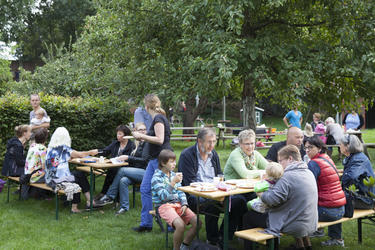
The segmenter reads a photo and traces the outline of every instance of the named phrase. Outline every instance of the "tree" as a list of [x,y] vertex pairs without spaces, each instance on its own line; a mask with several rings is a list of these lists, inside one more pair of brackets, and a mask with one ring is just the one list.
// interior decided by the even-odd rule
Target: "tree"
[[[93,89],[101,88],[100,94],[113,94],[123,97],[136,97],[141,98],[147,93],[156,91],[169,103],[186,98],[187,109],[192,111],[188,113],[184,125],[192,125],[199,110],[209,100],[218,99],[241,86],[246,125],[255,129],[255,113],[254,107],[257,99],[268,98],[270,102],[281,104],[285,107],[292,107],[302,100],[303,106],[318,104],[328,110],[332,109],[341,110],[347,105],[356,105],[355,101],[358,96],[362,97],[366,104],[370,103],[375,92],[374,83],[375,44],[373,39],[375,31],[375,2],[370,0],[360,1],[330,0],[321,1],[281,0],[228,1],[224,0],[210,1],[193,0],[187,1],[158,1],[154,0],[136,1],[116,0],[102,3],[98,8],[98,14],[87,20],[84,33],[74,46],[74,61],[84,69],[74,83],[87,93],[97,94]],[[203,101],[194,112],[194,98],[197,93]]]

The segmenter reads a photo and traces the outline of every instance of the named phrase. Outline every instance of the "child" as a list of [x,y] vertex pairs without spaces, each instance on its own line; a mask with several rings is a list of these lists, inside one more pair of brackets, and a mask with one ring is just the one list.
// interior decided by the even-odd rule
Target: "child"
[[[256,193],[261,192],[263,192],[267,190],[274,185],[277,181],[277,180],[281,178],[284,172],[283,168],[279,163],[271,162],[267,164],[266,171],[266,179],[263,181],[259,182],[255,184],[254,190]],[[248,202],[247,205],[248,208],[260,213],[265,213],[268,209],[267,205],[263,203],[261,199],[258,197]]]
[[35,117],[31,119],[31,124],[29,125],[34,126],[38,126],[44,123],[48,123],[50,122],[50,118],[47,116],[43,116],[45,115],[44,110],[40,109],[38,109],[35,113]]
[[[165,220],[167,223],[175,228],[173,239],[174,250],[184,249],[188,249],[188,247],[195,235],[197,228],[197,217],[187,206],[187,201],[185,193],[177,189],[177,188],[181,186],[182,177],[181,173],[176,175],[173,171],[176,165],[176,155],[170,150],[162,150],[159,155],[158,160],[159,164],[152,178],[151,184],[152,188],[152,197],[155,208],[161,218]],[[183,241],[184,232],[186,224],[191,224],[192,226],[188,231]]]

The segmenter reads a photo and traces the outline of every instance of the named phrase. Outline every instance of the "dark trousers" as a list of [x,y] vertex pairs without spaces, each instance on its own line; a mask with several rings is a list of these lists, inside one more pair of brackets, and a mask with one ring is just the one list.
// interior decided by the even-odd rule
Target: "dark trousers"
[[101,193],[104,194],[106,194],[116,175],[119,169],[120,168],[111,168],[107,171],[106,175],[102,189]]
[[[222,222],[219,231],[218,226],[218,221],[220,213],[224,211],[222,204],[216,201],[200,198],[200,212],[205,213],[206,237],[208,241],[212,242],[216,242],[222,238],[223,238],[224,227],[224,223]],[[230,198],[229,227],[228,228],[229,232],[228,237],[230,240],[233,239],[234,232],[242,228],[242,217],[247,211],[246,203],[251,194],[247,194],[245,195],[235,195]],[[189,206],[196,213],[197,201],[197,197],[193,196],[189,196],[188,200]]]
[[[243,215],[243,227],[244,231],[246,229],[256,228],[258,227],[265,228],[267,227],[268,213],[259,213],[255,211],[251,210],[250,210]],[[250,241],[245,240],[244,243],[244,248],[247,249],[252,249],[252,246]]]
[[[72,171],[72,174],[75,178],[75,183],[79,185],[81,188],[83,193],[89,192],[90,188],[90,185],[88,181],[84,172],[78,171]],[[72,204],[76,204],[80,203],[80,193],[75,193],[73,196]]]

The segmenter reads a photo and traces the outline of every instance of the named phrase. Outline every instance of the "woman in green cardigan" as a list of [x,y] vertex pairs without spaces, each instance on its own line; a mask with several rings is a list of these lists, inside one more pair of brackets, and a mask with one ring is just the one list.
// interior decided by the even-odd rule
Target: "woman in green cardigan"
[[238,137],[239,139],[239,147],[232,151],[227,161],[225,166],[224,171],[225,180],[238,179],[244,179],[255,178],[260,176],[260,169],[265,169],[268,163],[267,161],[259,152],[255,151],[255,146],[256,136],[253,130],[249,129],[240,132]]

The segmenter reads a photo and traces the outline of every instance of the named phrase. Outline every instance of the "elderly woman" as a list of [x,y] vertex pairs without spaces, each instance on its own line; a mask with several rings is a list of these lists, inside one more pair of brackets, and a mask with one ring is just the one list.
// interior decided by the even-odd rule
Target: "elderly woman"
[[[339,220],[343,217],[345,210],[346,198],[341,186],[340,179],[335,165],[331,158],[326,153],[326,146],[320,138],[316,135],[305,140],[305,150],[310,159],[308,167],[314,175],[316,180],[318,191],[318,211],[319,221],[326,222]],[[322,245],[337,245],[344,246],[344,241],[341,236],[342,230],[341,224],[337,224],[328,227],[328,234],[331,239],[322,243]],[[324,229],[316,231],[311,237],[324,236]]]
[[[69,133],[66,128],[60,127],[55,130],[52,136],[48,147],[46,159],[46,166],[45,170],[46,172],[45,176],[46,184],[52,188],[55,189],[57,185],[65,182],[78,184],[86,198],[86,209],[90,209],[90,195],[89,191],[90,187],[85,175],[83,172],[77,171],[70,172],[68,162],[71,158],[80,157],[84,157],[97,154],[97,149],[88,151],[76,151],[71,148],[71,139]],[[80,202],[80,192],[74,192],[73,196],[71,212],[74,213],[78,213],[82,211],[78,209],[78,205]],[[93,206],[96,206],[95,202]]]
[[[144,175],[147,164],[147,159],[142,158],[142,154],[143,150],[145,144],[143,140],[136,140],[135,145],[135,149],[128,155],[122,155],[118,157],[119,160],[126,161],[130,164],[129,165],[120,169],[117,173],[112,184],[109,188],[108,191],[98,202],[104,205],[113,203],[114,200],[119,193],[120,201],[120,209],[116,212],[116,216],[122,214],[129,210],[129,199],[128,186],[137,183],[141,183]],[[140,122],[135,125],[135,131],[146,135],[146,126],[144,122]]]
[[226,180],[234,179],[257,178],[260,174],[259,169],[265,169],[267,165],[267,161],[259,152],[255,151],[255,142],[256,136],[253,130],[249,129],[240,132],[238,137],[239,139],[239,147],[232,151],[226,163],[224,171],[224,175]]
[[374,201],[369,196],[369,192],[375,194],[375,187],[370,188],[363,184],[363,180],[369,177],[375,177],[373,169],[370,161],[367,156],[363,152],[363,146],[358,137],[354,135],[346,135],[341,139],[340,146],[340,150],[346,157],[343,161],[344,168],[344,172],[342,178],[342,186],[345,191],[353,183],[358,190],[354,196],[354,208],[359,209],[369,209],[374,207]]
[[15,127],[15,132],[16,136],[12,138],[7,141],[7,150],[5,154],[2,171],[1,174],[5,176],[20,176],[24,173],[25,161],[26,157],[24,154],[24,147],[26,143],[30,138],[31,134],[31,127],[28,125],[21,125]]

